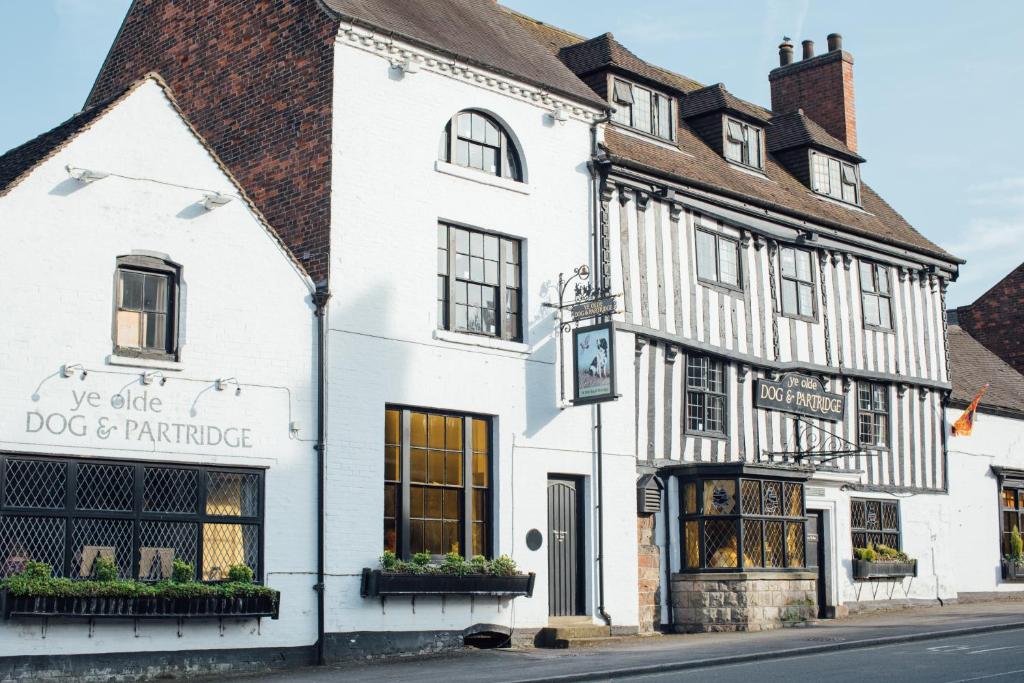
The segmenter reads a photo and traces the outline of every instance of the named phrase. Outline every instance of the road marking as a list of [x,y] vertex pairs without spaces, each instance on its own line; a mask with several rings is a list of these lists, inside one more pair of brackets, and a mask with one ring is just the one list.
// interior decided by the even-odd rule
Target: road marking
[[984,649],[972,651],[968,653],[972,655],[991,652],[1004,650],[1009,649],[1013,649],[1019,646],[1003,646],[1005,647],[1000,647]]
[[1010,671],[965,679],[958,679],[954,681],[950,681],[947,683],[969,683],[975,681],[987,680],[1015,674],[1024,673],[1024,669]]
[[928,651],[942,654],[960,651],[969,650],[970,646],[960,645],[941,645],[939,646],[934,646],[927,648]]

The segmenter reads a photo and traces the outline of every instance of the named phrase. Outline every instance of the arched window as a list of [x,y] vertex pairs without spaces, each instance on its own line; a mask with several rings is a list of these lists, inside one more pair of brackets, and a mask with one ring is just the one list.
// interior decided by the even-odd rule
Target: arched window
[[465,167],[477,169],[496,176],[522,182],[522,165],[514,142],[502,126],[492,116],[476,111],[468,110],[457,113],[446,126],[440,141],[439,160]]

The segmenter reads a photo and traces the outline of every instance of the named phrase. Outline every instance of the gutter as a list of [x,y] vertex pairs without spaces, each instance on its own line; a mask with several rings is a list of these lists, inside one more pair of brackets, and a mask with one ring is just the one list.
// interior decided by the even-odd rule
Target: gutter
[[317,323],[317,437],[315,449],[317,453],[317,579],[314,589],[317,593],[317,618],[316,665],[325,665],[325,539],[324,516],[326,446],[326,391],[327,305],[331,295],[326,282],[321,282],[317,286],[312,298],[315,308],[315,315]]

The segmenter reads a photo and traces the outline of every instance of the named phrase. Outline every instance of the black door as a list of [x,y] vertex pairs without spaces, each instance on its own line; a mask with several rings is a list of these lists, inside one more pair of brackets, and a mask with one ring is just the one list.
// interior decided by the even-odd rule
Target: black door
[[817,596],[818,618],[832,618],[834,614],[833,609],[827,605],[827,593],[825,553],[826,549],[824,530],[824,515],[823,511],[808,510],[807,547],[807,556],[808,568],[817,572]]
[[548,512],[548,542],[549,612],[551,616],[573,616],[583,614],[583,584],[582,572],[584,564],[581,560],[583,545],[583,535],[581,531],[581,524],[583,517],[581,513],[582,491],[579,481],[574,478],[549,478],[547,490]]

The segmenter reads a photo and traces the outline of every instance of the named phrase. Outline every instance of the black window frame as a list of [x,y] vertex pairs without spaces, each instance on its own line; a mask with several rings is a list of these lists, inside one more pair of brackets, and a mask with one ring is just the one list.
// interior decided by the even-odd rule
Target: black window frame
[[[382,518],[382,546],[387,550],[388,519],[394,519],[394,551],[399,558],[409,560],[414,553],[412,546],[411,513],[412,486],[456,488],[450,485],[412,482],[412,448],[422,448],[428,451],[437,449],[412,445],[412,414],[417,413],[426,414],[428,424],[431,416],[462,420],[462,483],[457,490],[461,491],[461,509],[459,537],[459,552],[467,559],[479,554],[490,558],[494,553],[495,516],[494,493],[495,471],[495,422],[494,417],[482,414],[433,409],[387,403],[385,407],[385,471],[383,479],[385,502]],[[487,452],[483,454],[475,448],[473,437],[474,421],[481,421],[486,424]],[[487,469],[485,486],[477,485],[474,480],[474,458],[478,455],[485,455]],[[398,443],[390,443],[388,439],[388,412],[398,412]],[[388,479],[388,448],[397,448],[398,479]],[[473,526],[479,522],[485,525],[481,534],[482,552],[474,552]],[[393,503],[394,517],[387,516],[389,486],[396,486]],[[484,501],[484,515],[479,515],[476,502],[479,497]],[[444,552],[432,553],[435,558],[443,557]],[[438,520],[434,518],[419,517],[424,521]]]
[[[852,547],[867,547],[871,544],[876,546],[880,543],[902,551],[901,513],[899,501],[870,498],[850,498],[851,509],[850,522]],[[877,526],[871,521],[871,513],[876,510]]]
[[[700,354],[687,354],[685,360],[685,373],[683,379],[685,432],[691,434],[723,439],[728,439],[729,421],[729,364],[717,357]],[[714,401],[720,405],[720,418],[721,426],[720,430],[706,428],[708,421],[707,413],[710,401]],[[698,408],[701,412],[699,420],[704,427],[695,427],[691,425],[691,406]],[[719,388],[715,389],[710,381],[712,368],[717,368],[720,384]],[[693,376],[692,369],[695,362],[702,366],[700,376]],[[700,397],[700,399],[691,404],[692,397]],[[694,383],[694,378],[700,382]]]
[[[626,126],[644,135],[671,142],[676,139],[675,122],[675,98],[655,89],[613,75],[609,94],[614,110],[612,122]],[[649,130],[640,127],[636,118],[637,104],[637,89],[649,94],[650,98],[649,113]],[[663,122],[667,127],[667,135],[662,134],[661,126]],[[667,110],[663,116],[660,103],[667,105]]]
[[[114,283],[112,325],[112,336],[113,354],[118,357],[170,361],[179,361],[179,316],[180,304],[181,266],[167,259],[143,255],[126,255],[117,257],[114,275]],[[166,278],[167,286],[166,301],[165,343],[163,348],[149,347],[132,347],[120,346],[118,342],[118,318],[121,311],[137,311],[133,308],[122,308],[122,280],[124,272],[130,272]]]
[[[809,322],[817,322],[818,309],[817,292],[817,280],[815,272],[815,252],[790,245],[780,245],[778,250],[780,287],[779,292],[779,310],[783,316]],[[787,311],[785,291],[787,281],[792,283],[796,297],[797,311]],[[810,287],[811,312],[807,314],[800,310],[800,292],[802,287]],[[800,253],[807,255],[809,266],[809,279],[800,278],[797,260]],[[787,275],[784,265],[784,251],[792,251],[794,255],[794,271],[792,275]]]
[[[738,164],[746,168],[763,172],[765,163],[764,131],[762,127],[756,125],[731,116],[724,116],[723,135],[723,155],[729,162]],[[750,157],[752,147],[750,137],[752,133],[756,134],[757,163],[752,163]],[[731,142],[740,146],[740,159],[733,158],[729,152]],[[740,127],[740,135],[738,139],[732,135],[731,127],[734,124]]]
[[[812,190],[821,195],[840,202],[854,206],[861,206],[861,185],[858,165],[812,149],[810,153],[810,178]],[[833,168],[837,168],[838,188],[833,188],[832,174]],[[854,198],[850,199],[843,196],[846,187],[852,188]],[[818,164],[818,159],[824,160],[825,168],[825,173],[819,173]],[[819,183],[819,178],[828,180],[828,188]],[[853,177],[853,182],[849,182],[848,174]]]
[[[867,329],[889,333],[893,333],[895,329],[893,318],[893,278],[889,266],[874,261],[860,260],[858,270],[860,284],[863,326]],[[867,314],[867,301],[873,297],[878,315],[878,323],[869,322]],[[883,318],[882,311],[882,305],[883,301],[889,314]],[[883,290],[882,285],[883,280],[879,273],[884,273],[884,281],[888,291]],[[870,270],[869,276],[865,278],[865,267]]]
[[[1011,552],[1009,539],[1015,527],[1020,533],[1024,533],[1024,471],[992,467],[997,480],[999,543],[999,557],[1004,563]],[[1021,579],[1004,574],[1003,581],[1021,582]],[[1007,505],[1007,492],[1012,492],[1013,498],[1013,506]],[[1012,517],[1013,523],[1009,523]]]
[[[889,450],[892,436],[892,408],[891,385],[879,382],[863,381],[857,381],[857,438],[859,446],[870,450]],[[865,440],[864,421],[865,416],[870,417],[872,441]],[[884,444],[877,438],[878,418],[884,418]],[[876,389],[880,389],[885,403],[884,408],[877,408],[875,400],[876,394]],[[863,398],[866,389],[868,396],[868,407],[864,407]]]
[[[774,572],[798,572],[808,570],[806,489],[804,482],[744,473],[740,474],[724,473],[719,477],[710,472],[702,477],[679,477],[680,533],[680,570],[684,573],[721,573],[757,571]],[[735,538],[736,563],[732,565],[713,562],[710,553],[720,551],[723,545],[711,551],[708,541],[709,523],[717,530],[724,529]],[[732,507],[723,511],[709,511],[705,505],[705,487],[723,482],[732,486]],[[779,564],[769,564],[769,525],[778,525]],[[765,495],[778,487],[778,512],[766,510]],[[798,561],[790,555],[790,527],[796,530],[793,537],[799,545],[802,556]],[[756,508],[749,505],[744,495],[750,483],[756,487],[758,499]],[[796,492],[799,505],[798,515],[793,513],[790,496],[792,491]],[[750,552],[756,548],[757,554]]]
[[[255,567],[248,563],[254,574],[254,581],[262,583],[265,570],[265,509],[266,491],[265,470],[260,468],[180,464],[160,461],[144,461],[113,459],[93,459],[0,452],[0,527],[9,527],[11,518],[59,520],[63,522],[63,537],[60,566],[53,566],[55,575],[87,579],[74,569],[76,559],[80,561],[73,531],[77,520],[88,526],[106,521],[131,523],[131,554],[129,572],[119,571],[120,577],[153,582],[167,577],[140,577],[141,552],[143,540],[143,524],[191,524],[195,526],[195,555],[188,560],[193,566],[195,578],[209,583],[228,580],[227,572],[215,580],[204,580],[204,525],[234,525],[256,527]],[[31,461],[39,466],[63,468],[63,505],[56,507],[24,506],[10,505],[8,483],[13,461]],[[79,481],[86,468],[101,469],[110,467],[131,469],[131,492],[131,509],[112,510],[79,509],[80,497]],[[168,471],[195,473],[195,505],[192,511],[176,512],[146,510],[146,472],[163,474]],[[256,515],[225,515],[208,512],[210,475],[227,475],[256,476]],[[14,573],[15,569],[10,556],[0,558],[0,577]],[[124,570],[120,561],[115,557],[120,570]]]
[[[515,237],[447,221],[438,221],[438,265],[436,303],[437,329],[513,342],[522,342],[524,338],[523,299],[523,255],[524,240]],[[483,304],[484,288],[493,288],[495,292],[495,335],[482,330],[474,330],[469,328],[469,312],[470,308],[487,309]],[[468,278],[456,275],[459,255],[465,255],[470,269]],[[460,231],[468,234],[469,253],[462,253],[458,244]],[[491,240],[497,240],[497,261],[487,256],[486,249]],[[482,247],[481,256],[472,255],[474,235],[479,235]],[[496,263],[496,283],[487,280],[488,263]],[[478,260],[483,271],[481,279],[473,277],[473,264]],[[459,324],[459,306],[465,307],[467,319],[464,327]],[[466,284],[467,297],[465,302],[460,302],[460,284]],[[473,288],[479,288],[479,304],[473,304]]]
[[[456,113],[447,123],[441,137],[439,156],[441,161],[514,182],[524,182],[524,167],[522,154],[514,139],[506,127],[492,115],[478,109],[466,109]],[[482,117],[486,123],[497,129],[498,140],[494,142],[474,139],[471,133],[469,138],[460,133],[459,121],[462,116],[475,116]],[[471,150],[474,146],[494,150],[496,159],[495,171],[491,172],[484,168],[472,165],[471,160]],[[459,160],[458,145],[459,141],[467,143],[467,160],[465,164]]]
[[[706,285],[723,288],[735,292],[742,292],[744,287],[744,274],[739,240],[698,225],[694,228],[694,265],[698,281]],[[701,234],[713,237],[715,245],[715,254],[714,259],[715,277],[711,278],[701,274],[701,258],[699,246],[699,240]],[[736,256],[736,284],[722,280],[722,242],[728,243],[729,248],[733,250]]]

